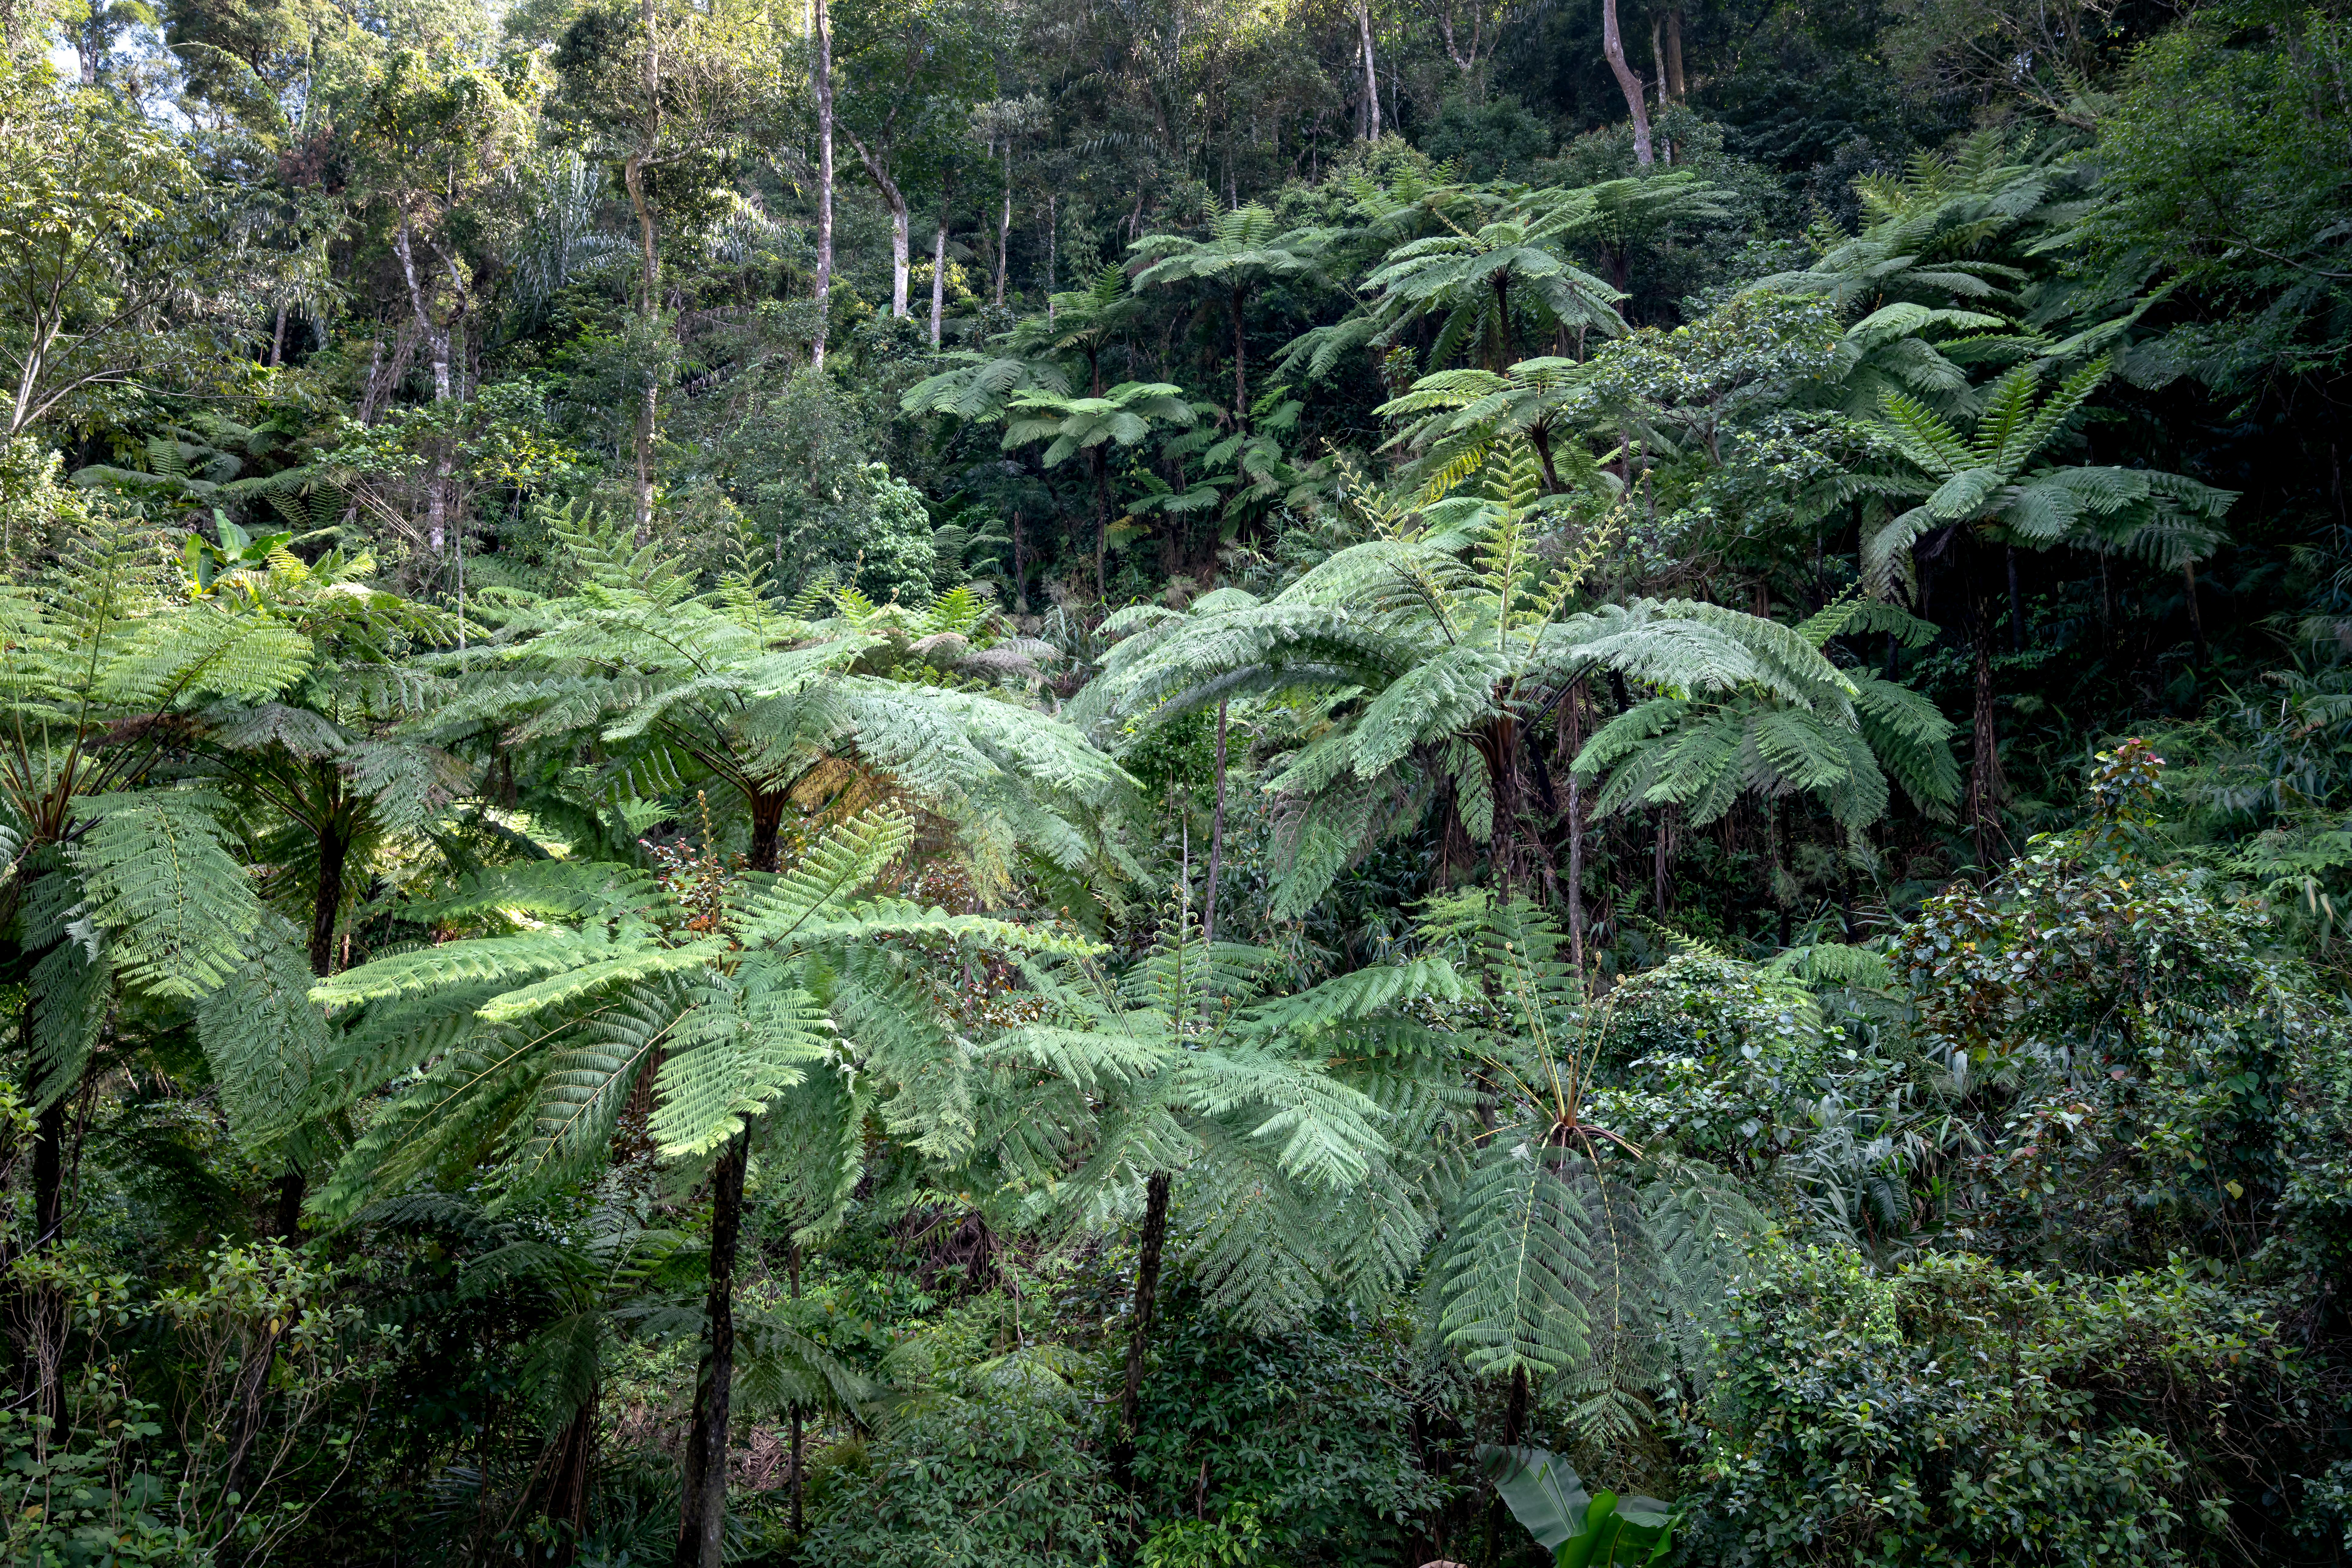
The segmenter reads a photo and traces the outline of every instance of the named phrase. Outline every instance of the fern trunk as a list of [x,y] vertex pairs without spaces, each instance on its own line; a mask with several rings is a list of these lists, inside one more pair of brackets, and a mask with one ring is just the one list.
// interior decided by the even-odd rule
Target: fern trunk
[[1106,566],[1108,515],[1109,498],[1105,445],[1099,443],[1090,449],[1097,490],[1096,519],[1095,564],[1098,601],[1106,597]]
[[1147,1181],[1147,1203],[1133,1299],[1134,1321],[1128,1348],[1125,1380],[1121,1403],[1121,1444],[1130,1450],[1138,1429],[1139,1398],[1147,1347],[1154,1312],[1167,1225],[1171,1176],[1165,1171],[1153,1173]]
[[[797,1400],[790,1405],[790,1484],[789,1521],[791,1532],[796,1540],[805,1533],[803,1503],[804,1498],[803,1475],[804,1434],[803,1408]],[[790,1244],[787,1258],[790,1297],[796,1301],[801,1298],[801,1251],[799,1242]]]
[[1990,654],[1990,631],[1979,594],[1973,559],[1964,559],[1960,574],[1965,633],[1970,646],[1973,671],[1971,752],[1968,793],[1968,807],[1979,868],[1990,869],[2006,842],[1999,817],[2003,784],[1999,758],[1995,706],[1996,691]]
[[[311,973],[322,979],[332,973],[334,936],[343,892],[350,842],[332,819],[331,805],[329,824],[317,835],[319,867],[307,956]],[[299,1240],[299,1220],[307,1186],[306,1173],[298,1166],[290,1166],[277,1182],[274,1227],[279,1237],[290,1246]],[[332,770],[321,764],[331,789]]]
[[324,979],[331,973],[335,929],[342,896],[349,846],[347,839],[331,825],[319,834],[317,846],[319,857],[318,879],[307,955],[312,974]]
[[[69,1313],[62,1290],[53,1282],[36,1286],[31,1293],[30,1328],[26,1347],[26,1376],[19,1386],[31,1386],[35,1394],[33,1414],[50,1417],[52,1432],[61,1434],[66,1430],[63,1363]],[[68,1095],[63,1094],[38,1113],[36,1125],[33,1166],[36,1232],[30,1250],[37,1256],[57,1249],[62,1238]],[[26,1035],[30,1045],[30,1003],[28,999]]]
[[1221,700],[1218,707],[1214,752],[1215,791],[1207,883],[1203,906],[1202,932],[1204,945],[1214,942],[1224,833],[1228,701]]
[[556,1439],[557,1450],[543,1508],[544,1517],[565,1527],[551,1549],[550,1561],[562,1568],[576,1561],[580,1539],[586,1531],[588,1500],[597,1445],[598,1393],[593,1386],[586,1400]]
[[772,873],[779,869],[781,821],[785,797],[782,791],[762,791],[752,795],[751,801],[752,826],[748,868],[754,871]]
[[711,1177],[712,1209],[704,1352],[687,1443],[680,1527],[674,1563],[677,1568],[720,1568],[726,1512],[728,1445],[734,1341],[732,1288],[741,1218],[748,1134],[740,1134],[717,1163]]
[[1244,290],[1237,287],[1229,291],[1235,358],[1235,428],[1237,433],[1245,433],[1248,415],[1245,370],[1245,341],[1244,307]]

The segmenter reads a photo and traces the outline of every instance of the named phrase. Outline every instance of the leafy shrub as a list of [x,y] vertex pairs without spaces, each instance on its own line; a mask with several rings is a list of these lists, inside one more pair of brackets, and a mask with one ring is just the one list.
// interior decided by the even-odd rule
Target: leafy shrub
[[1202,1309],[1192,1292],[1179,1292],[1160,1329],[1141,1407],[1134,1470],[1139,1499],[1154,1521],[1212,1522],[1206,1531],[1183,1531],[1164,1524],[1155,1537],[1171,1563],[1247,1540],[1254,1562],[1365,1563],[1399,1560],[1412,1523],[1444,1503],[1456,1489],[1416,1460],[1414,1430],[1418,1374],[1402,1325],[1327,1321],[1278,1334],[1242,1334]]
[[1969,1563],[2067,1565],[2205,1563],[2228,1521],[2210,1452],[2242,1442],[2240,1406],[2281,1374],[2283,1359],[2264,1314],[2189,1266],[2105,1279],[2013,1271],[1971,1255],[1932,1256],[1883,1276],[1849,1252],[1784,1248],[1765,1258],[1732,1296],[1717,1380],[1686,1434],[1701,1447],[1698,1535],[1726,1564],[1783,1561],[1790,1553],[1863,1565]]
[[1106,1560],[1115,1497],[1103,1461],[1080,1421],[1083,1406],[1042,1352],[1017,1353],[954,1373],[940,1388],[887,1423],[875,1441],[851,1452],[817,1507],[803,1561],[885,1568],[1080,1568]]

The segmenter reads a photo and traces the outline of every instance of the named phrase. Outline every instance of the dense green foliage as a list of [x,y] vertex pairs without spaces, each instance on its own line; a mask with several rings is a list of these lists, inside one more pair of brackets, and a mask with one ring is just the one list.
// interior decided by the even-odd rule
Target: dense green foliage
[[1523,1568],[1528,1564],[2344,1564],[2352,1533],[2352,526],[2343,473],[2352,243],[2342,5],[1444,0],[0,0],[0,1541],[37,1568],[530,1563],[887,1568]]

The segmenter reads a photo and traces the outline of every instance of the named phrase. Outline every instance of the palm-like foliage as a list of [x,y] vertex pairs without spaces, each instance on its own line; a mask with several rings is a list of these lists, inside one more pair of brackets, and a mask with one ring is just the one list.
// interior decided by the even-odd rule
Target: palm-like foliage
[[[1144,1256],[1156,1263],[1180,1177],[1183,1242],[1213,1299],[1258,1322],[1287,1319],[1339,1293],[1377,1297],[1397,1286],[1416,1251],[1423,1224],[1395,1202],[1397,1150],[1390,1110],[1333,1072],[1330,1063],[1359,1049],[1394,1049],[1402,1004],[1425,994],[1460,994],[1443,962],[1363,972],[1286,997],[1268,985],[1271,953],[1205,939],[1180,906],[1140,962],[1116,978],[1088,956],[1034,975],[1046,1010],[1038,1023],[1009,1032],[986,1053],[1003,1080],[991,1105],[985,1146],[992,1179],[1030,1193],[1038,1216],[1087,1226],[1141,1214]],[[1149,1269],[1139,1275],[1125,1416],[1131,1425],[1153,1282]]]
[[961,349],[944,356],[953,366],[919,381],[901,396],[900,408],[908,414],[947,416],[974,422],[989,422],[1003,418],[1007,403],[1017,395],[1033,392],[1067,396],[1072,384],[1067,368],[1048,358],[1024,353],[986,353]]
[[1475,891],[1433,901],[1420,934],[1433,952],[1451,954],[1464,990],[1454,1002],[1437,1007],[1460,1065],[1469,1068],[1489,1109],[1480,1118],[1458,1114],[1436,1126],[1444,1151],[1429,1164],[1429,1196],[1440,1230],[1426,1272],[1433,1331],[1475,1375],[1550,1384],[1574,1397],[1575,1417],[1590,1437],[1622,1437],[1633,1428],[1662,1328],[1707,1311],[1706,1295],[1750,1216],[1710,1170],[1654,1160],[1593,1117],[1591,1106],[1609,1013],[1591,1004],[1562,933],[1531,903]]
[[[153,784],[190,712],[209,700],[264,701],[306,674],[313,647],[300,628],[272,610],[218,595],[185,599],[149,535],[103,517],[71,543],[58,567],[32,585],[0,585],[0,700],[6,704],[7,741],[0,748],[0,826],[8,857],[5,891],[27,995],[38,1100],[50,1104],[78,1083],[117,981],[186,1003],[210,996],[278,934],[227,843],[226,803],[215,794]],[[222,1063],[225,1082],[247,1079]]]
[[1767,620],[1705,603],[1648,600],[1574,609],[1579,584],[1608,538],[1607,526],[1587,528],[1564,560],[1544,553],[1545,531],[1559,515],[1547,504],[1538,460],[1519,447],[1486,500],[1447,499],[1418,513],[1360,490],[1381,537],[1336,553],[1270,601],[1171,629],[1145,647],[1115,648],[1074,716],[1126,715],[1154,723],[1235,695],[1282,692],[1328,703],[1328,723],[1268,781],[1286,825],[1286,868],[1273,906],[1285,918],[1307,910],[1338,873],[1380,837],[1415,824],[1444,786],[1473,840],[1490,843],[1506,878],[1525,878],[1542,847],[1523,836],[1528,738],[1587,678],[1611,670],[1664,692],[1763,690],[1833,725],[1855,726],[1853,683],[1800,635]]
[[403,662],[416,648],[456,640],[457,624],[449,615],[368,584],[373,558],[333,552],[308,564],[283,549],[281,536],[253,542],[196,575],[196,594],[236,612],[268,616],[302,635],[313,654],[302,675],[260,703],[223,699],[195,711],[186,742],[199,767],[250,794],[269,825],[261,836],[279,903],[307,921],[311,971],[323,975],[346,897],[346,868],[391,835],[413,833],[469,780],[469,772],[440,749],[394,734],[394,726],[419,720],[446,692],[445,686]]
[[[1642,806],[1677,806],[1694,826],[1720,818],[1742,795],[1751,791],[1769,798],[1811,794],[1851,833],[1882,817],[1890,801],[1889,776],[1921,811],[1932,816],[1947,816],[1958,794],[1958,772],[1948,744],[1954,727],[1928,700],[1903,685],[1853,670],[1853,722],[1842,724],[1767,690],[1738,691],[1711,699],[1664,694],[1637,703],[1598,731],[1575,760],[1574,770],[1583,779],[1607,778],[1592,806],[1600,817]],[[1934,628],[1892,605],[1849,599],[1827,607],[1794,629],[1816,648],[1841,634],[1885,631],[1916,645],[1933,637]]]
[[1097,396],[1075,397],[1042,390],[1017,392],[1008,403],[1009,419],[1001,444],[1005,449],[1047,442],[1040,464],[1049,469],[1080,453],[1087,458],[1096,493],[1096,570],[1097,595],[1103,593],[1109,505],[1108,456],[1110,447],[1134,447],[1161,426],[1187,427],[1194,422],[1195,410],[1175,384],[1161,383],[1123,383]]
[[1483,466],[1512,437],[1524,439],[1538,457],[1548,493],[1603,488],[1612,480],[1570,437],[1600,401],[1584,363],[1555,355],[1518,361],[1501,373],[1477,368],[1445,369],[1422,378],[1406,393],[1374,410],[1384,418],[1411,421],[1389,444],[1414,452],[1427,499],[1434,500]]
[[509,926],[508,931],[389,955],[320,983],[310,994],[331,1010],[359,1010],[342,1047],[352,1081],[418,1073],[352,1151],[324,1200],[335,1211],[426,1173],[495,1161],[504,1203],[591,1172],[604,1163],[623,1109],[642,1080],[654,1085],[648,1130],[663,1157],[710,1168],[714,1207],[702,1373],[688,1461],[687,1533],[706,1542],[724,1498],[725,1443],[734,1372],[733,1268],[751,1127],[787,1101],[798,1101],[785,1158],[832,1165],[835,1210],[854,1188],[870,1117],[920,1154],[956,1155],[973,1132],[967,1056],[916,961],[924,943],[1031,952],[1071,945],[1049,932],[871,895],[875,884],[913,839],[906,817],[874,813],[835,829],[786,874],[732,883],[706,865],[698,886],[656,885],[624,867],[545,863],[478,876],[417,915]]
[[2066,195],[2067,171],[2052,161],[2019,161],[1999,132],[1973,136],[1954,153],[1929,152],[1915,155],[1902,177],[1872,176],[1855,182],[1865,218],[1860,233],[1849,236],[1831,226],[1816,234],[1817,257],[1810,268],[1761,279],[1758,289],[1825,294],[1842,308],[1872,310],[1889,303],[1907,302],[1936,308],[1965,308],[2009,300],[2029,275],[2020,253],[2039,235],[2076,216],[2079,210],[2054,199]]
[[635,552],[608,528],[571,537],[592,578],[574,595],[549,601],[510,597],[493,644],[443,659],[448,669],[500,672],[442,710],[441,723],[494,722],[511,746],[592,742],[602,755],[596,788],[675,789],[708,777],[738,795],[751,816],[751,868],[774,869],[784,811],[799,791],[805,806],[820,805],[845,764],[882,777],[961,827],[984,874],[995,876],[1015,857],[1034,856],[1064,873],[1090,868],[1107,851],[1101,831],[1124,787],[1123,774],[1070,727],[973,681],[904,679],[909,661],[954,673],[970,655],[970,640],[905,638],[846,613],[806,621],[761,596],[756,581],[740,576],[700,596],[649,549]]
[[1519,186],[1482,193],[1460,222],[1444,214],[1449,232],[1399,246],[1363,282],[1362,291],[1376,295],[1370,313],[1386,322],[1379,341],[1393,341],[1398,328],[1433,314],[1441,319],[1428,363],[1442,368],[1459,355],[1475,356],[1494,372],[1514,361],[1514,323],[1521,318],[1534,342],[1593,331],[1611,336],[1623,328],[1614,306],[1622,292],[1567,260],[1562,249],[1591,225],[1599,206],[1592,190],[1534,192]]
[[2078,369],[2045,397],[2040,397],[2042,372],[2033,364],[2015,366],[1986,389],[1982,411],[1967,432],[1905,393],[1886,395],[1875,427],[1899,458],[1896,466],[1853,474],[1843,489],[1919,500],[1874,531],[1864,546],[1865,577],[1882,592],[1912,578],[1911,550],[1924,537],[1958,527],[1980,531],[1988,541],[2036,549],[2070,545],[2134,551],[2172,566],[2209,552],[2218,542],[2218,522],[2236,496],[2176,474],[2148,469],[2053,463],[2050,451],[2073,436],[2073,420],[2107,376],[2110,363],[2102,357]]
[[248,426],[215,414],[198,414],[184,425],[166,425],[116,453],[118,463],[88,466],[76,471],[72,480],[81,488],[110,489],[176,511],[190,524],[265,504],[298,532],[324,528],[347,503],[314,467],[282,465],[285,431],[268,424]]
[[[1331,466],[1328,458],[1301,464],[1282,447],[1282,439],[1294,435],[1305,405],[1298,399],[1281,397],[1248,427],[1227,429],[1203,423],[1160,444],[1160,458],[1178,464],[1180,485],[1171,485],[1145,468],[1135,475],[1147,492],[1128,501],[1131,516],[1159,512],[1179,517],[1214,510],[1222,511],[1221,536],[1233,539],[1249,520],[1285,503],[1303,509],[1328,493]],[[1199,468],[1188,477],[1183,468],[1194,462]]]
[[[68,540],[56,567],[30,584],[0,584],[0,963],[24,988],[18,1033],[46,1157],[35,1161],[37,1247],[56,1246],[64,1225],[62,1168],[67,1101],[82,1081],[117,995],[133,990],[169,1008],[198,1010],[200,1037],[238,1138],[266,1145],[285,1126],[310,1080],[316,1023],[299,999],[302,968],[294,930],[265,909],[232,846],[229,803],[215,793],[157,782],[191,711],[210,700],[265,701],[304,675],[313,649],[302,631],[266,607],[187,592],[153,534],[101,511]],[[66,1321],[62,1297],[39,1290],[31,1331],[39,1365],[58,1370]],[[37,1409],[63,1418],[62,1371],[50,1372],[35,1394]]]
[[[1350,350],[1396,343],[1407,330],[1433,315],[1441,322],[1426,363],[1442,372],[1458,357],[1473,357],[1491,374],[1500,375],[1524,348],[1549,340],[1557,353],[1579,353],[1589,333],[1612,338],[1626,330],[1615,306],[1623,299],[1626,247],[1635,238],[1680,223],[1726,216],[1712,188],[1685,173],[1571,188],[1538,188],[1508,182],[1423,188],[1400,203],[1360,192],[1359,206],[1373,217],[1366,236],[1413,236],[1388,249],[1360,288],[1375,298],[1344,321],[1310,330],[1286,348],[1282,371],[1320,380]],[[1579,250],[1597,251],[1614,283],[1584,270],[1570,258]]]
[[384,956],[318,983],[311,994],[332,1012],[351,1011],[341,1047],[355,1081],[381,1082],[423,1067],[425,1076],[376,1119],[322,1201],[336,1211],[419,1175],[498,1155],[508,1202],[595,1169],[631,1089],[652,1062],[662,1063],[651,1131],[667,1157],[706,1160],[823,1063],[866,1080],[860,1103],[896,1085],[889,1121],[914,1137],[955,1142],[967,1091],[940,1075],[938,1058],[955,1058],[923,992],[907,985],[908,955],[880,942],[980,941],[1029,951],[1058,941],[1027,928],[866,896],[913,838],[907,817],[871,813],[834,830],[782,878],[752,877],[710,910],[630,868],[604,863],[534,862],[473,874],[445,897],[409,907],[412,918],[488,926],[490,932]]
[[[985,423],[1001,420],[1015,395],[1031,392],[1067,396],[1081,379],[1091,396],[1104,395],[1102,359],[1139,311],[1125,269],[1114,264],[1106,266],[1088,288],[1053,295],[1048,315],[1027,318],[995,341],[996,352],[960,351],[942,356],[952,366],[919,380],[900,397],[902,412]],[[1074,362],[1083,362],[1084,376],[1074,380]]]
[[1863,542],[1864,579],[1882,594],[1916,580],[1915,553],[1923,548],[1941,554],[1957,539],[1966,630],[1974,647],[1974,729],[1969,804],[1982,863],[1990,864],[1997,837],[2000,784],[1993,717],[1993,687],[1985,620],[1969,578],[1978,547],[1992,544],[2042,550],[2063,546],[2137,552],[2175,566],[2208,552],[2219,540],[2219,523],[2236,496],[2177,474],[2155,470],[2053,462],[2051,454],[2072,437],[2074,420],[2106,376],[2110,361],[2103,355],[2074,372],[2046,397],[2039,397],[2042,370],[2032,363],[2015,366],[1985,389],[1981,413],[1967,431],[1906,393],[1887,394],[1874,429],[1895,454],[1895,463],[1851,474],[1832,488],[1838,499],[1869,496],[1917,501],[1880,524]]
[[1250,409],[1246,372],[1245,306],[1250,293],[1272,280],[1312,272],[1323,236],[1313,230],[1279,231],[1277,221],[1270,210],[1254,204],[1216,215],[1207,237],[1200,239],[1173,233],[1150,235],[1134,242],[1135,288],[1193,286],[1220,300],[1229,311],[1234,355],[1234,421],[1237,427],[1246,426]]

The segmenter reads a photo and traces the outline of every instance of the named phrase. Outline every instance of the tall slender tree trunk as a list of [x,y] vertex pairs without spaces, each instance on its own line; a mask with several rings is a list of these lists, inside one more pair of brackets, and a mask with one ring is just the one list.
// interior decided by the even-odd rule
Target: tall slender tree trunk
[[853,133],[845,133],[884,199],[891,218],[892,269],[892,317],[903,320],[908,313],[909,277],[909,213],[902,188],[891,175],[887,163]]
[[813,72],[819,126],[817,246],[814,295],[817,317],[812,349],[812,363],[819,369],[824,364],[829,324],[829,300],[834,261],[835,129],[828,0],[813,0]]
[[1664,16],[1665,58],[1664,62],[1666,94],[1672,100],[1681,102],[1686,95],[1682,44],[1682,7],[1678,5],[1668,8]]
[[1147,1179],[1147,1203],[1132,1300],[1133,1320],[1127,1356],[1120,1409],[1121,1443],[1131,1447],[1138,1430],[1139,1401],[1149,1338],[1153,1319],[1167,1225],[1171,1184],[1170,1173],[1160,1170]]
[[1369,0],[1358,0],[1355,9],[1359,27],[1360,50],[1363,68],[1366,110],[1366,140],[1378,141],[1383,133],[1372,30],[1369,16]]
[[581,1406],[557,1437],[554,1461],[542,1509],[543,1517],[563,1526],[550,1560],[560,1568],[566,1568],[577,1560],[580,1541],[586,1531],[588,1505],[597,1447],[597,1426],[600,1390],[593,1384]]
[[2000,805],[2005,792],[1999,758],[1995,705],[1996,690],[1990,653],[1990,635],[1971,561],[1964,558],[1959,574],[1966,634],[1970,646],[1973,668],[1971,754],[1968,793],[1968,807],[1979,868],[1989,875],[2007,841],[2000,824]]
[[1091,450],[1097,489],[1095,557],[1097,600],[1107,598],[1106,563],[1108,517],[1109,503],[1106,447],[1108,443],[1098,443]]
[[1028,610],[1025,587],[1027,563],[1024,511],[1017,508],[1013,511],[1012,534],[1013,566],[1014,606],[1017,613],[1026,614]]
[[344,886],[349,844],[341,824],[331,816],[317,836],[319,869],[307,953],[310,970],[317,977],[325,978],[331,973],[334,938]]
[[[1506,1396],[1501,1436],[1502,1447],[1517,1447],[1523,1441],[1531,1393],[1525,1369],[1515,1367]],[[1499,1561],[1499,1533],[1504,1505],[1499,1494],[1489,1499],[1486,1515],[1485,1538],[1480,1555],[1482,1563],[1491,1568]]]
[[[327,800],[325,821],[316,837],[319,865],[306,956],[312,974],[322,979],[332,973],[336,930],[344,888],[350,844],[335,807],[337,791],[331,763],[320,763],[319,768]],[[275,1222],[276,1233],[289,1246],[299,1240],[300,1209],[306,1194],[307,1176],[299,1165],[290,1164],[277,1183]]]
[[1604,54],[1627,103],[1633,129],[1633,146],[1637,166],[1645,171],[1653,165],[1654,156],[1644,86],[1638,75],[1632,71],[1627,60],[1619,25],[1617,0],[1602,0],[1602,38]]
[[2192,634],[2194,652],[2198,668],[2202,668],[2208,664],[2208,647],[2199,599],[2198,581],[2193,560],[2183,560],[2182,567],[2186,607]]
[[[68,1304],[59,1287],[46,1282],[33,1289],[31,1331],[28,1339],[29,1380],[34,1391],[34,1414],[51,1418],[50,1436],[42,1442],[63,1441],[66,1417],[63,1369],[68,1318]],[[63,1092],[37,1114],[34,1150],[34,1237],[30,1250],[37,1256],[55,1250],[62,1242],[65,1184],[65,1149],[69,1093]],[[27,999],[25,1024],[26,1045],[31,1047],[31,1003]]]
[[944,300],[944,276],[953,187],[950,182],[943,187],[934,237],[929,321],[929,345],[935,353],[941,347]]
[[281,365],[288,309],[285,304],[281,303],[277,307],[269,355],[268,364],[274,369]]
[[[420,335],[425,343],[437,404],[452,396],[451,346],[449,330],[435,319],[415,264],[411,229],[404,214],[395,226],[394,245]],[[429,551],[437,557],[446,550],[449,479],[453,458],[446,440],[440,443],[428,485],[426,499],[426,531]]]
[[748,1135],[739,1134],[714,1167],[711,1177],[712,1210],[704,1350],[687,1441],[681,1517],[674,1568],[720,1568],[727,1503],[729,1438],[734,1343],[732,1293],[740,1226]]
[[1235,390],[1235,427],[1237,432],[1245,432],[1249,411],[1245,374],[1244,289],[1236,286],[1229,291],[1234,336]]
[[[648,327],[659,315],[660,299],[656,223],[646,187],[645,168],[656,151],[660,129],[660,62],[656,0],[640,0],[640,18],[646,39],[641,78],[646,110],[637,144],[624,163],[625,184],[638,223],[641,254],[641,291],[638,305],[640,318]],[[652,528],[653,451],[658,412],[658,384],[654,369],[641,366],[642,381],[633,434],[635,473],[635,541],[641,545],[649,539]]]
[[1662,917],[1670,911],[1672,904],[1675,845],[1674,807],[1663,805],[1658,811],[1654,826],[1654,905],[1655,912]]
[[[790,1531],[796,1539],[804,1534],[803,1488],[804,1446],[803,1415],[801,1404],[794,1400],[790,1406]],[[790,1297],[795,1300],[800,1300],[802,1255],[799,1242],[790,1243],[787,1260]]]
[[1222,699],[1218,704],[1214,750],[1214,793],[1210,856],[1202,922],[1204,944],[1214,942],[1224,832],[1227,757],[1228,700]]
[[1586,801],[1573,762],[1582,746],[1583,689],[1580,681],[1571,686],[1562,706],[1559,721],[1559,752],[1569,764],[1566,811],[1568,836],[1567,896],[1571,956],[1580,978],[1585,974],[1585,914],[1583,896],[1584,850]]
[[996,267],[993,293],[994,303],[1000,307],[1004,304],[1009,271],[1009,240],[1013,213],[1012,134],[1008,129],[1003,139],[1003,198],[996,249]]

